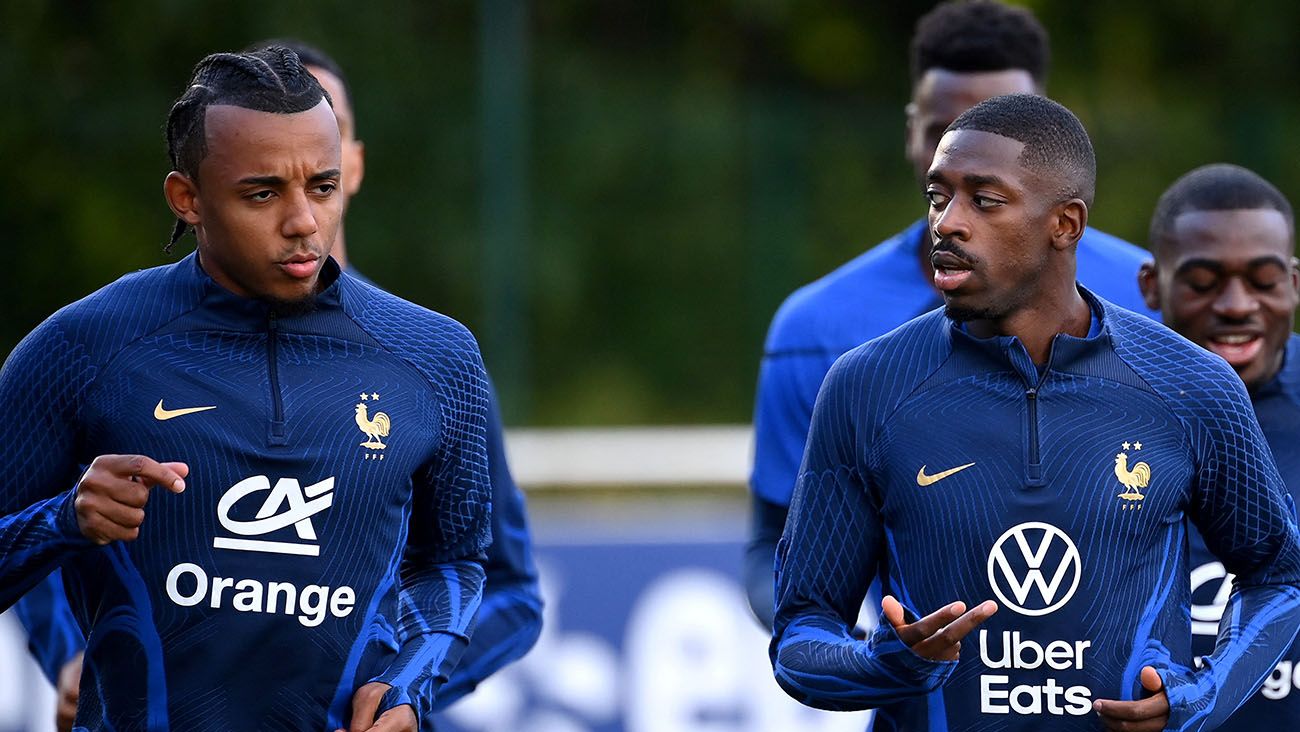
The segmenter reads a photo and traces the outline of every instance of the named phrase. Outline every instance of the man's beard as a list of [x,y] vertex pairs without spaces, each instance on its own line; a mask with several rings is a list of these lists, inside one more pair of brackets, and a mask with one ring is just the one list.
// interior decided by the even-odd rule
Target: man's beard
[[1008,314],[1000,308],[958,305],[945,301],[945,315],[954,322],[963,323],[972,321],[993,320],[1000,320]]

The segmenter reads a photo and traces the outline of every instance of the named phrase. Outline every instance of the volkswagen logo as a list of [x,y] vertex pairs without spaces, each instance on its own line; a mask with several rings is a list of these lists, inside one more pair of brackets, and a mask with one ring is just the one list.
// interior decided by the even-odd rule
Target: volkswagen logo
[[1013,527],[1001,535],[990,552],[987,567],[990,584],[998,599],[1007,607],[1020,614],[1028,616],[1043,616],[1055,611],[1066,604],[1077,591],[1081,575],[1081,561],[1077,547],[1069,536],[1056,526],[1041,522],[1026,522]]

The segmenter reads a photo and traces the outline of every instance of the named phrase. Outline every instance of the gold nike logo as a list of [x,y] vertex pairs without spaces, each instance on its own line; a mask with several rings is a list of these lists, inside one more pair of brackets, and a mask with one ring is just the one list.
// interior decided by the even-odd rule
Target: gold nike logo
[[918,485],[923,487],[931,485],[974,465],[976,463],[972,462],[967,464],[956,467],[931,475],[925,473],[926,467],[924,464],[917,473],[916,480]]
[[161,398],[154,410],[154,417],[160,421],[166,421],[178,417],[204,411],[215,409],[217,406],[209,406],[185,408],[170,410],[164,408],[162,399]]

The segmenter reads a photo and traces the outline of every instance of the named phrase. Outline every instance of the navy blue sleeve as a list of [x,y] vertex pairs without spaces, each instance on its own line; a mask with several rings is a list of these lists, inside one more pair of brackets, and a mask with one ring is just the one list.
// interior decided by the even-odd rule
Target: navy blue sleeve
[[57,569],[30,591],[13,608],[27,633],[29,650],[38,663],[49,682],[57,686],[59,672],[67,662],[84,650],[85,640],[81,630],[74,617],[64,591],[61,572]]
[[523,496],[513,481],[506,458],[502,424],[494,392],[490,391],[487,434],[488,463],[493,495],[492,523],[493,541],[487,552],[485,588],[472,637],[458,666],[437,696],[434,709],[441,710],[475,689],[478,684],[504,666],[523,657],[536,642],[540,634],[542,619],[542,600],[533,556]]
[[1172,712],[1168,729],[1183,732],[1215,729],[1256,691],[1288,649],[1300,626],[1300,541],[1289,496],[1239,380],[1233,379],[1207,380],[1204,393],[1188,395],[1204,406],[1191,426],[1192,449],[1199,465],[1189,514],[1211,550],[1236,577],[1235,587],[1221,619],[1216,647],[1201,670],[1171,669],[1163,673]]
[[440,434],[436,454],[414,489],[411,525],[401,566],[397,636],[402,640],[398,656],[387,671],[374,679],[391,685],[380,704],[379,712],[409,703],[421,719],[431,713],[437,693],[455,667],[469,641],[471,624],[479,608],[485,576],[480,557],[490,541],[491,506],[485,440],[487,413],[487,381],[476,343],[468,331],[457,325],[433,336],[450,342],[437,369],[430,370],[439,402]]
[[818,397],[806,450],[784,534],[777,549],[775,628],[770,653],[777,682],[794,698],[811,707],[842,711],[871,708],[932,692],[941,687],[956,669],[957,661],[932,661],[919,656],[902,642],[889,623],[883,623],[863,642],[852,637],[859,608],[885,555],[883,523],[869,483],[870,468],[858,456],[870,454],[871,427],[856,424],[857,401],[865,379],[857,370],[853,351],[834,365]]
[[755,495],[751,499],[751,534],[747,544],[744,565],[744,582],[751,610],[762,625],[770,631],[774,621],[774,564],[777,546],[783,531],[788,513],[788,506],[775,504]]
[[0,370],[0,411],[6,418],[0,422],[0,472],[9,477],[0,491],[0,611],[10,606],[73,553],[94,545],[80,533],[74,510],[75,488],[68,489],[78,478],[76,417],[97,370],[82,346],[66,335],[54,316],[21,341]]

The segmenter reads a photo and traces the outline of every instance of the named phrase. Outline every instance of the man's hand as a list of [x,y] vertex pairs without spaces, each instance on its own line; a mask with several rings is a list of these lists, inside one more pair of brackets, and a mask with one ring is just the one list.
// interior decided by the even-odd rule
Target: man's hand
[[62,667],[58,675],[57,689],[56,726],[58,732],[71,732],[75,719],[79,697],[79,684],[82,671],[83,653],[78,653]]
[[188,475],[188,467],[185,463],[173,462],[161,463],[141,455],[101,455],[94,460],[77,485],[74,503],[78,525],[83,535],[102,546],[116,540],[130,541],[137,538],[145,516],[144,509],[153,486],[161,486],[175,493],[181,493],[185,488],[184,477]]
[[383,682],[370,682],[356,691],[353,698],[351,722],[347,730],[340,729],[335,732],[418,732],[417,721],[414,711],[410,705],[403,704],[385,712],[376,719],[375,714],[383,697],[391,687]]
[[946,661],[959,659],[961,640],[985,620],[996,612],[999,606],[992,601],[986,601],[968,611],[962,602],[953,603],[912,624],[905,624],[904,611],[900,603],[891,596],[885,596],[882,603],[883,616],[894,628],[900,639],[918,655],[931,660]]
[[1157,732],[1164,729],[1170,715],[1170,707],[1161,677],[1153,667],[1147,666],[1141,670],[1140,678],[1143,688],[1152,694],[1146,698],[1138,701],[1096,700],[1093,707],[1107,729],[1119,732]]

